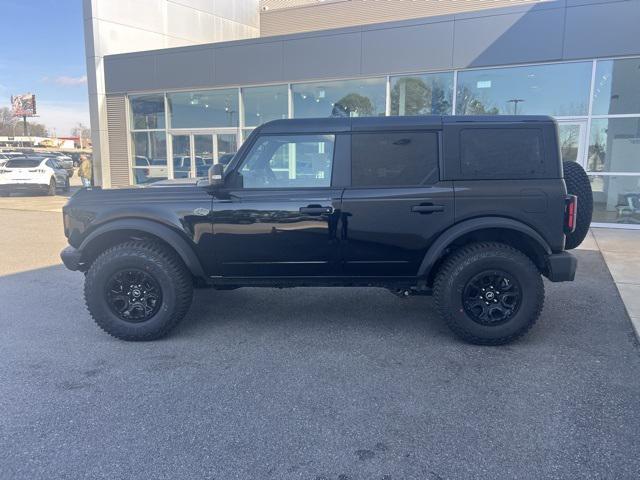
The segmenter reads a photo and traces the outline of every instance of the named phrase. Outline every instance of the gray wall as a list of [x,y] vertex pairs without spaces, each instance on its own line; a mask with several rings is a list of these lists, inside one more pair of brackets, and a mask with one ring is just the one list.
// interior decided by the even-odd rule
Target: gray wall
[[477,12],[282,36],[269,37],[105,57],[106,93],[124,93],[132,91],[243,85],[329,78],[368,76],[380,74],[448,69],[640,54],[640,0],[611,1],[601,0],[559,0],[528,6],[508,7]]

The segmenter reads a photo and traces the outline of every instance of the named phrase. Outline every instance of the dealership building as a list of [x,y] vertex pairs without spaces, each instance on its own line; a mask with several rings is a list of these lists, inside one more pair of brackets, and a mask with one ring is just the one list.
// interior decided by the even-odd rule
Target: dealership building
[[594,194],[594,223],[634,229],[640,222],[640,0],[489,0],[259,0],[84,0],[85,35],[96,183],[109,187],[145,184],[161,179],[200,176],[210,164],[235,151],[255,126],[274,119],[340,116],[516,114],[552,115],[558,122],[563,159],[579,162],[588,172]]

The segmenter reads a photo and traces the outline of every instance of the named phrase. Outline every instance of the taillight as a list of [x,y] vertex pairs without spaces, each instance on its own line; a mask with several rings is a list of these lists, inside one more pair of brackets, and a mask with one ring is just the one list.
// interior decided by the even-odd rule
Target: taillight
[[571,233],[575,231],[577,219],[577,204],[578,198],[574,195],[567,195],[565,202],[565,222],[564,229],[566,234]]

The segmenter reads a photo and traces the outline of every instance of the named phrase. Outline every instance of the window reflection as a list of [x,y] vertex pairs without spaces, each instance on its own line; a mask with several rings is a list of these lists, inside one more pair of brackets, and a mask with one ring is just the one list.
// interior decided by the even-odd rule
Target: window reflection
[[391,89],[390,93],[391,103],[391,115],[426,115],[430,114],[443,115],[450,115],[452,110],[453,86],[453,73],[443,73],[441,74],[417,75],[413,76],[391,77]]
[[163,129],[165,126],[165,114],[164,95],[160,94],[154,94],[152,95],[138,95],[130,97],[130,109],[132,120],[133,129]]
[[242,92],[244,115],[244,126],[256,126],[269,121],[279,119],[286,119],[288,116],[288,90],[286,85],[249,88],[243,88]]
[[558,125],[558,137],[561,153],[561,157],[563,161],[578,161],[578,157],[581,125],[577,124],[567,124],[563,123]]
[[238,89],[224,89],[219,90],[173,93],[167,94],[171,117],[171,128],[178,128],[234,127],[238,125]]
[[367,79],[302,84],[292,85],[293,101],[293,113],[295,118],[329,117],[348,117],[381,116],[385,115],[386,82],[384,78]]
[[503,114],[536,114],[560,116],[583,115],[588,114],[588,102],[590,86],[591,62],[574,63],[491,69],[459,72],[458,77],[456,112],[463,115],[486,114],[492,115]]
[[624,172],[640,172],[640,118],[593,119],[591,124],[589,148],[587,167],[591,171]]
[[333,157],[335,136],[331,135],[293,135],[291,136],[265,136],[258,139],[245,159],[240,171],[243,178],[243,187],[250,188],[328,187],[331,183]]
[[168,174],[167,163],[166,136],[164,132],[136,132],[132,134],[133,172],[135,183],[138,184],[150,183],[156,181],[166,179]]
[[592,112],[594,115],[625,114],[640,113],[640,59],[630,59],[597,61]]
[[633,224],[640,224],[640,176],[605,176],[598,175],[590,177],[594,200],[594,205],[593,222]]

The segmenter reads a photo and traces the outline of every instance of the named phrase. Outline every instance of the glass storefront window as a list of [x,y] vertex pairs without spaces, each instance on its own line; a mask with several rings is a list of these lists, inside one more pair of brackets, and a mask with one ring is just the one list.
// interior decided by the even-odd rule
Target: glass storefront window
[[594,200],[594,205],[593,222],[608,223],[631,224],[640,224],[640,176],[608,176],[596,175],[590,177]]
[[390,92],[391,106],[390,115],[426,115],[430,114],[441,115],[450,115],[452,111],[453,85],[453,73],[438,73],[434,74],[391,77],[391,88]]
[[242,97],[244,113],[244,126],[257,126],[272,120],[288,118],[288,90],[287,85],[279,85],[275,86],[244,88],[242,90]]
[[167,95],[170,111],[172,128],[200,128],[223,127],[237,127],[239,118],[238,109],[238,89],[233,89],[215,90],[173,93]]
[[165,112],[164,95],[160,94],[153,94],[151,95],[136,95],[130,97],[130,102],[131,124],[133,129],[165,129]]
[[595,115],[624,114],[635,114],[640,113],[640,58],[626,59],[597,61],[592,112]]
[[167,160],[166,137],[165,132],[157,132],[150,131],[146,132],[132,132],[133,175],[136,184],[143,184],[166,179],[168,178]]
[[602,171],[611,172],[640,172],[640,117],[632,118],[592,119],[587,163],[588,171],[598,172]]
[[365,79],[298,84],[292,85],[293,103],[293,114],[294,118],[384,116],[386,108],[386,82],[384,78]]
[[588,62],[529,66],[467,71],[458,72],[456,113],[460,115],[491,114],[516,114],[565,116],[584,115],[588,114],[588,105],[592,63]]

